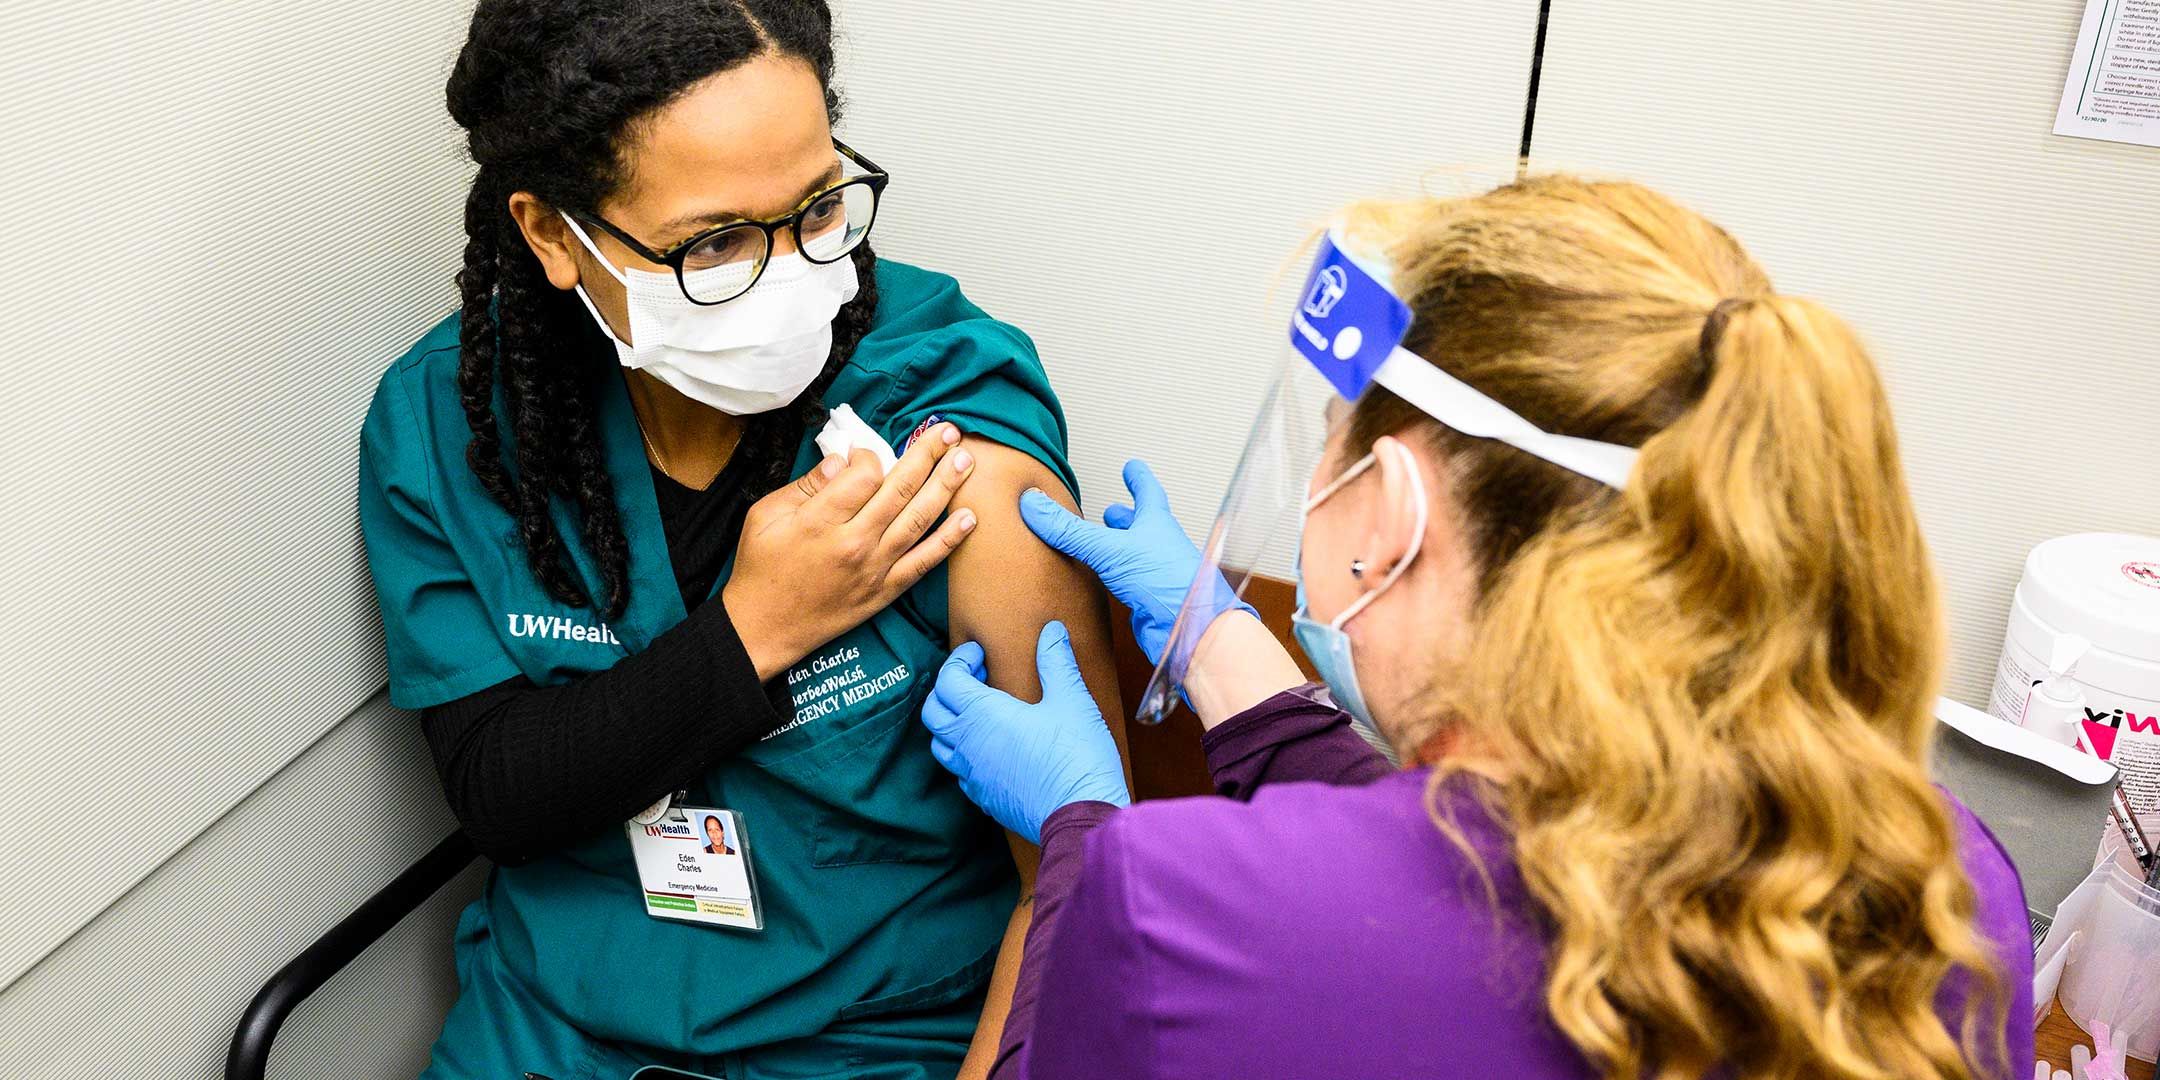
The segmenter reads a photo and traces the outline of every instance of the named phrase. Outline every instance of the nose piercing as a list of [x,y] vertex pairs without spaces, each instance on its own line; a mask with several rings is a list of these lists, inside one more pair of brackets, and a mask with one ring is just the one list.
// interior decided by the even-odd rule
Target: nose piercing
[[1362,579],[1366,570],[1366,564],[1364,560],[1358,559],[1353,559],[1350,565],[1350,573],[1354,579]]

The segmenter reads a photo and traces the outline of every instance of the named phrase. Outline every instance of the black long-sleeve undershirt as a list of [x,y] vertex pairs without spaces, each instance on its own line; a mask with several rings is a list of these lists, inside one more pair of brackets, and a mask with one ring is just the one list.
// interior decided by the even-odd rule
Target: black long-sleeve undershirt
[[735,544],[751,500],[736,469],[729,468],[702,491],[682,487],[654,469],[654,483],[674,573],[689,617],[613,667],[557,686],[538,687],[522,676],[423,711],[423,725],[449,805],[480,851],[502,865],[516,865],[585,840],[682,787],[775,729],[790,710],[781,686],[763,686],[718,596],[706,599]]

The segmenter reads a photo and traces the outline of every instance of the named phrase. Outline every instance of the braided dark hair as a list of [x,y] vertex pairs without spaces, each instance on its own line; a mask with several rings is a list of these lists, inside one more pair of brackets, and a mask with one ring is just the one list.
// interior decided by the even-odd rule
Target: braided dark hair
[[[568,605],[597,607],[607,619],[619,617],[629,601],[628,549],[594,411],[605,378],[619,378],[615,353],[573,297],[550,286],[508,211],[509,195],[524,190],[557,209],[593,212],[623,181],[622,139],[635,121],[668,104],[700,80],[771,52],[806,60],[826,88],[827,111],[837,116],[830,12],[824,0],[480,0],[448,83],[447,104],[478,167],[466,204],[464,265],[456,277],[462,299],[458,388],[471,435],[466,460],[487,493],[511,513],[530,564],[547,593]],[[822,393],[868,329],[878,300],[868,243],[853,252],[860,291],[836,316],[831,354],[820,377],[786,408],[748,418],[738,449],[748,482],[760,495],[786,482],[802,433],[825,418]],[[580,538],[599,568],[603,595],[595,599],[578,578],[549,510],[558,495],[575,508]],[[499,389],[506,415],[499,419],[494,404]]]

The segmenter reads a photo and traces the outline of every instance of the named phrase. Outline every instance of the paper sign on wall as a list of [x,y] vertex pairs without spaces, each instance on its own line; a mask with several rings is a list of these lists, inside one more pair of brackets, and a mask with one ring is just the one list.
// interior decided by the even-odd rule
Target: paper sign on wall
[[2087,0],[2076,46],[2053,130],[2056,134],[2160,147],[2160,0]]

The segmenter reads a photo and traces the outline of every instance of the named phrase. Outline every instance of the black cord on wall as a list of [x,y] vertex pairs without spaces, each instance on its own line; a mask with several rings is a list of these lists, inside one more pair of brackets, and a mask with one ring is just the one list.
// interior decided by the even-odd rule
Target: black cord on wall
[[1551,0],[1540,0],[1532,60],[1527,90],[1518,161],[1518,178],[1528,172],[1532,149],[1533,134],[1542,63],[1546,42]]

